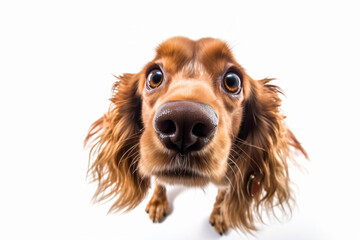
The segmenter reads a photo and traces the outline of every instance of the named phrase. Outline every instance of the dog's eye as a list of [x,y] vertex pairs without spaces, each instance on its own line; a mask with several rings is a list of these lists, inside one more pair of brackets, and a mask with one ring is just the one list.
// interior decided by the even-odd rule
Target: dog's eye
[[160,86],[163,80],[163,74],[161,70],[159,69],[155,69],[151,71],[150,72],[147,76],[147,86],[151,89],[156,88]]
[[236,73],[230,72],[224,76],[223,83],[223,88],[228,92],[233,94],[237,94],[240,92],[241,88],[241,80],[239,76]]

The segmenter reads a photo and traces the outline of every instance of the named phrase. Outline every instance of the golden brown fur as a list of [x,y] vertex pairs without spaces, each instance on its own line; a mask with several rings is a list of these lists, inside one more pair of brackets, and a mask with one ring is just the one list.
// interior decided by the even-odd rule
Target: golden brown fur
[[[147,207],[151,220],[160,222],[169,211],[164,183],[192,186],[204,186],[210,182],[219,187],[219,192],[210,221],[221,235],[229,227],[246,231],[256,230],[255,223],[261,219],[261,210],[272,212],[275,205],[286,207],[292,197],[289,185],[288,161],[291,157],[290,146],[306,155],[306,153],[290,130],[285,125],[284,118],[279,109],[281,102],[279,95],[281,91],[277,86],[270,84],[271,79],[256,81],[250,78],[236,61],[227,45],[218,39],[205,38],[195,41],[186,38],[176,37],[166,41],[159,46],[155,58],[137,74],[125,74],[114,84],[112,102],[108,112],[91,126],[86,142],[94,142],[90,155],[94,158],[88,171],[98,183],[98,189],[95,195],[98,200],[116,198],[111,210],[131,209],[137,206],[144,198],[150,186],[150,178],[155,175],[156,188],[152,199]],[[211,106],[219,117],[217,132],[211,141],[201,150],[187,154],[181,163],[178,155],[165,148],[159,140],[153,128],[152,121],[157,110],[162,104],[175,100],[186,100],[203,103]],[[242,76],[242,92],[237,98],[225,93],[220,86],[222,77],[231,68]],[[145,86],[146,76],[154,65],[161,67],[166,79],[163,85],[157,89],[148,91]],[[183,178],[164,176],[158,172],[173,168],[185,168],[199,172],[199,177]],[[248,196],[246,186],[251,173],[260,184],[258,194]]]

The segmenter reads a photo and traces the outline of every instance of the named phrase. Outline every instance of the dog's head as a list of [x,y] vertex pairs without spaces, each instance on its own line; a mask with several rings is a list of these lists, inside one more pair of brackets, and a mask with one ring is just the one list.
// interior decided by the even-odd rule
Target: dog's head
[[144,130],[140,140],[140,158],[138,167],[141,175],[149,177],[153,175],[159,180],[171,183],[179,183],[192,186],[204,185],[210,181],[219,184],[226,182],[225,176],[228,166],[232,143],[236,140],[238,135],[243,113],[242,104],[248,91],[243,90],[249,86],[247,75],[234,59],[227,45],[219,40],[211,39],[202,39],[196,42],[182,38],[173,38],[158,46],[156,58],[146,66],[139,82],[139,91],[142,97],[142,118]]
[[250,214],[250,206],[253,201],[258,205],[263,202],[271,205],[277,199],[280,203],[285,202],[290,198],[287,158],[289,154],[289,146],[293,146],[305,153],[293,134],[286,128],[283,122],[284,117],[279,113],[280,99],[278,95],[280,91],[276,86],[269,84],[270,79],[255,81],[249,77],[233,56],[228,45],[218,39],[206,38],[194,41],[179,36],[166,41],[159,46],[155,58],[136,74],[124,74],[114,86],[112,104],[108,112],[91,127],[88,137],[97,136],[93,151],[97,152],[97,156],[90,169],[99,184],[97,195],[105,194],[103,198],[116,195],[120,195],[114,205],[114,209],[131,208],[137,205],[146,194],[151,176],[155,176],[157,180],[173,184],[177,183],[192,186],[203,186],[210,182],[229,189],[228,204],[233,206],[234,214],[241,214],[244,219]]

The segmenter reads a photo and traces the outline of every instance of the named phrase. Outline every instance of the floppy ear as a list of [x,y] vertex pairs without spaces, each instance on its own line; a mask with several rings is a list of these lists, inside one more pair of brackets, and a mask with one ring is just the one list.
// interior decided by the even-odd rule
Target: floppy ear
[[250,80],[250,93],[243,105],[243,118],[238,137],[233,145],[233,149],[236,154],[234,163],[237,167],[233,167],[232,182],[236,183],[234,187],[230,189],[230,193],[226,196],[225,201],[228,206],[228,210],[227,215],[233,228],[240,228],[246,230],[256,230],[255,220],[262,220],[260,210],[274,213],[274,206],[279,205],[283,211],[290,206],[289,204],[292,199],[291,190],[289,186],[290,181],[288,173],[288,161],[291,157],[290,150],[290,145],[301,152],[307,157],[306,153],[291,131],[286,126],[284,122],[284,117],[280,112],[281,99],[279,97],[281,90],[276,86],[268,83],[273,79],[266,79],[259,81]]
[[88,174],[91,174],[93,181],[98,181],[98,187],[93,199],[99,201],[110,198],[115,198],[115,202],[109,211],[114,211],[124,209],[129,210],[135,207],[142,201],[146,194],[149,187],[150,182],[148,178],[143,179],[139,174],[137,168],[139,156],[139,140],[142,132],[141,109],[141,97],[138,91],[138,84],[139,76],[135,74],[127,74],[118,78],[113,87],[113,94],[108,112],[91,126],[84,143],[90,142],[93,144],[90,153],[90,161],[92,157],[94,160],[89,167]]

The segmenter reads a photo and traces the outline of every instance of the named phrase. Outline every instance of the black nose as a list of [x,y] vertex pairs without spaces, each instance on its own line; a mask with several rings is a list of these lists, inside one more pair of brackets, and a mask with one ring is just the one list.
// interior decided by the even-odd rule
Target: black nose
[[209,142],[216,132],[218,124],[218,118],[214,110],[207,104],[189,101],[170,101],[161,105],[155,114],[153,121],[153,126],[161,141],[168,149],[174,150],[183,154],[192,151],[197,151],[201,149]]

